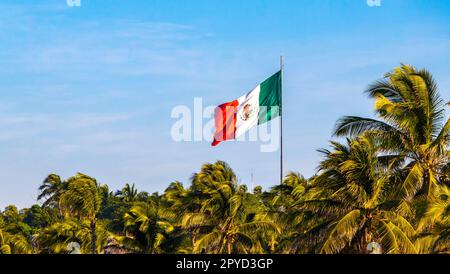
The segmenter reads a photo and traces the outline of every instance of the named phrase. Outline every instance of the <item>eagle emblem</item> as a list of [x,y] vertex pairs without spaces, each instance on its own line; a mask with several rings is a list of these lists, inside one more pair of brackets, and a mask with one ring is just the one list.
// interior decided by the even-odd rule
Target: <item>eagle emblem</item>
[[241,115],[240,115],[242,120],[245,121],[249,120],[252,116],[254,112],[254,109],[251,104],[247,103],[248,104],[245,104],[242,110]]

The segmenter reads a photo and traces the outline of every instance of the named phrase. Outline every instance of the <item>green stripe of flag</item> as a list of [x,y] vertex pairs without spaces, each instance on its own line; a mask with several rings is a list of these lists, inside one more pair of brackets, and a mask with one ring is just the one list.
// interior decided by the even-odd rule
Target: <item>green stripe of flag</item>
[[258,120],[258,124],[262,124],[275,118],[281,115],[281,71],[279,71],[273,75],[260,84],[259,106],[260,108]]

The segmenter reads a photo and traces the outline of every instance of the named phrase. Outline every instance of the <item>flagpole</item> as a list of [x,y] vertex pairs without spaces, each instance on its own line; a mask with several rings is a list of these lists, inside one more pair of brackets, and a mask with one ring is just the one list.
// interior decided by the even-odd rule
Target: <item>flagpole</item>
[[280,103],[281,107],[280,114],[280,184],[282,184],[283,180],[283,112],[283,92],[284,64],[283,55],[280,55],[280,71],[281,75],[280,90]]

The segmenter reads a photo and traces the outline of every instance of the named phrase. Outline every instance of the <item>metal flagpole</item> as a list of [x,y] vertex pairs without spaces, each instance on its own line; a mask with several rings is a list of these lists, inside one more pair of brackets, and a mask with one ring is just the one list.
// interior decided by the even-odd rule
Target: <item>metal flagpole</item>
[[282,184],[283,180],[283,112],[283,80],[284,68],[283,57],[281,54],[280,59],[280,71],[281,75],[280,90],[280,103],[281,107],[280,112],[280,184]]

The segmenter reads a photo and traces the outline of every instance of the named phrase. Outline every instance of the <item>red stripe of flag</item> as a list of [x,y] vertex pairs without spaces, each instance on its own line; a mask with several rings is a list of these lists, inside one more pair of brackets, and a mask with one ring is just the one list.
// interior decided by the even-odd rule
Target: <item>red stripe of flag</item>
[[235,138],[236,122],[236,116],[237,108],[239,104],[237,100],[232,101],[218,106],[215,110],[215,128],[216,130],[214,136],[214,141],[212,142],[212,146],[216,146],[221,142],[227,140]]

